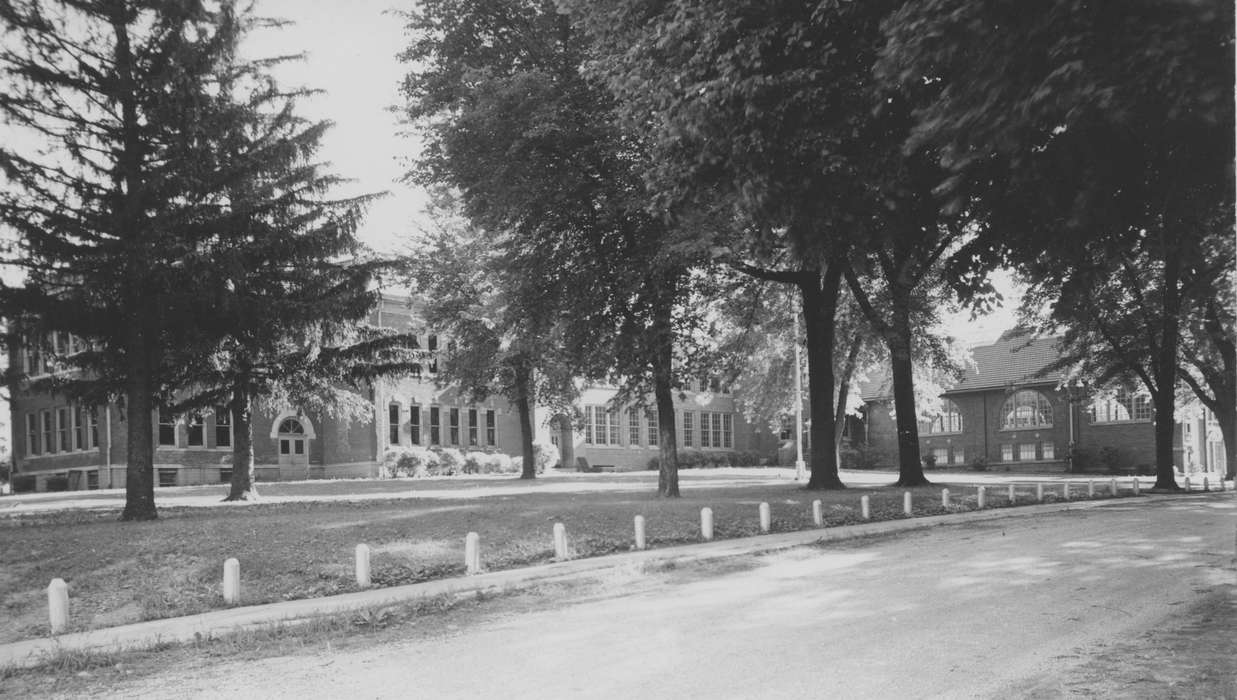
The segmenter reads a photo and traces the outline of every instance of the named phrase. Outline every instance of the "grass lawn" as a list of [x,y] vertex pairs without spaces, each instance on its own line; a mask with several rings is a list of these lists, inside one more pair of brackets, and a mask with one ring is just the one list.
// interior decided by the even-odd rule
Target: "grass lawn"
[[[777,470],[695,470],[682,473],[682,499],[658,499],[655,494],[656,474],[554,475],[527,482],[505,477],[448,478],[417,480],[313,482],[260,485],[265,503],[208,507],[169,504],[184,502],[214,503],[224,492],[221,487],[193,487],[157,492],[161,519],[148,523],[117,522],[118,508],[39,511],[0,518],[0,643],[48,634],[45,587],[52,578],[63,578],[70,587],[72,632],[222,608],[222,563],[231,556],[240,560],[243,605],[355,591],[352,553],[359,542],[371,546],[374,585],[389,586],[463,574],[463,539],[470,530],[480,534],[483,568],[497,570],[550,561],[553,556],[552,527],[564,522],[574,556],[587,557],[631,549],[633,515],[645,516],[649,547],[699,541],[699,511],[704,505],[713,508],[716,539],[758,535],[758,503],[770,503],[773,532],[812,528],[811,501],[822,500],[826,527],[860,522],[860,496],[870,496],[872,520],[902,518],[903,489],[871,483],[842,491],[810,492]],[[913,491],[915,516],[944,513],[939,489],[951,490],[951,512],[974,509],[977,491],[968,484],[939,483]],[[986,493],[989,507],[1009,505],[1006,489],[992,485]],[[1035,486],[1022,482],[1018,502],[1035,502]],[[1085,498],[1086,490],[1075,484],[1074,498]],[[895,475],[885,473],[878,483],[893,482]],[[1059,498],[1058,485],[1046,497]]]

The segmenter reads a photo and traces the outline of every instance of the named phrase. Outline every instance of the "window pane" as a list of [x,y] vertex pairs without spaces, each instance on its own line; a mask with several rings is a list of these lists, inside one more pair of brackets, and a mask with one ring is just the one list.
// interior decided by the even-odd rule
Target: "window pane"
[[409,422],[410,442],[415,445],[421,444],[421,410],[418,405],[412,404],[409,410]]
[[1047,460],[1055,459],[1055,445],[1051,442],[1042,442],[1041,447],[1042,459]]
[[396,403],[391,403],[388,408],[388,440],[390,445],[400,445],[400,406]]
[[693,447],[693,436],[694,428],[693,413],[689,411],[684,411],[683,416],[683,443],[685,447]]
[[1002,461],[1013,461],[1013,448],[1012,444],[1001,444],[1001,457]]
[[1019,461],[1034,461],[1036,458],[1036,445],[1033,443],[1025,443],[1019,445]]

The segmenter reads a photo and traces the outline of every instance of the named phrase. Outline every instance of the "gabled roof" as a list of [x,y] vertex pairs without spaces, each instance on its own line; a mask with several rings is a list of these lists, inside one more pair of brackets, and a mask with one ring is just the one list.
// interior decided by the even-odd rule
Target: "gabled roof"
[[1036,384],[1056,384],[1064,374],[1058,370],[1041,375],[1039,371],[1060,358],[1057,337],[1037,337],[1020,328],[1005,332],[993,345],[972,347],[974,365],[967,368],[961,380],[945,393],[953,394],[1019,385]]

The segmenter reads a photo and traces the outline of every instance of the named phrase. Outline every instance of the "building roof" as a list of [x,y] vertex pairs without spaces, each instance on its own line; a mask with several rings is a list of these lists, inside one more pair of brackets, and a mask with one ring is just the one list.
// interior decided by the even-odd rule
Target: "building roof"
[[1037,337],[1020,328],[1005,332],[994,344],[972,348],[974,364],[967,367],[962,379],[945,393],[951,394],[1029,384],[1052,384],[1060,380],[1063,375],[1059,370],[1041,374],[1042,370],[1060,357],[1057,337]]

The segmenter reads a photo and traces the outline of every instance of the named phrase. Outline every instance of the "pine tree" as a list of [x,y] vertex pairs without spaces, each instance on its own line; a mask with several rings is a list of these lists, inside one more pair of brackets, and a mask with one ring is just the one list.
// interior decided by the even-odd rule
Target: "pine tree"
[[247,25],[228,2],[211,3],[198,0],[12,0],[0,3],[0,21],[10,30],[0,53],[0,114],[13,136],[0,145],[0,167],[8,183],[0,194],[0,221],[20,238],[6,262],[25,271],[24,282],[0,289],[0,314],[23,322],[26,332],[71,334],[88,342],[88,349],[60,359],[64,366],[81,370],[74,378],[57,381],[57,390],[100,404],[117,395],[123,399],[128,451],[125,521],[157,518],[153,493],[153,411],[175,388],[165,371],[168,351],[196,336],[194,312],[204,292],[190,272],[192,257],[217,233],[210,219],[229,184],[230,163],[220,158],[213,135],[233,117],[227,86],[236,76],[235,49]]

